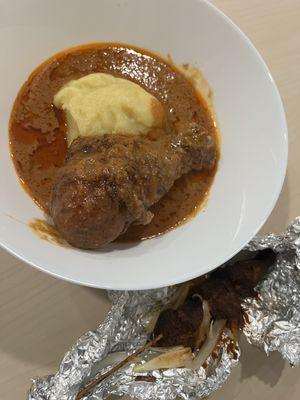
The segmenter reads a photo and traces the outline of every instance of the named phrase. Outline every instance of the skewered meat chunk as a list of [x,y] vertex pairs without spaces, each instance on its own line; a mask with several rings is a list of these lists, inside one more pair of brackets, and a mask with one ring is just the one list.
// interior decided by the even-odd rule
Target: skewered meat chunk
[[241,304],[243,299],[247,297],[251,297],[255,296],[255,288],[261,280],[270,267],[275,262],[276,254],[270,249],[259,252],[254,258],[248,260],[238,261],[234,263],[218,269],[211,274],[209,278],[200,284],[193,287],[190,292],[190,296],[196,293],[209,302],[212,314],[215,319],[225,319],[228,321],[235,321],[240,326],[242,322],[242,311]]
[[191,298],[185,301],[183,305],[176,310],[170,308],[162,311],[158,319],[154,331],[155,337],[162,333],[163,336],[159,343],[159,346],[171,346],[180,345],[193,348],[195,346],[198,334],[203,318],[202,300],[198,297],[194,298]]
[[158,346],[169,346],[180,345],[193,348],[199,335],[199,331],[201,324],[210,323],[209,320],[205,322],[202,299],[207,301],[209,305],[209,311],[214,320],[226,320],[229,327],[233,330],[237,331],[241,326],[243,322],[243,311],[241,305],[244,298],[256,296],[255,288],[262,279],[276,259],[276,255],[272,250],[269,249],[258,252],[253,258],[235,262],[224,267],[219,268],[215,271],[207,278],[191,286],[187,297],[182,305],[176,309],[169,308],[161,312],[154,328],[154,335],[163,334],[163,338],[159,342]]

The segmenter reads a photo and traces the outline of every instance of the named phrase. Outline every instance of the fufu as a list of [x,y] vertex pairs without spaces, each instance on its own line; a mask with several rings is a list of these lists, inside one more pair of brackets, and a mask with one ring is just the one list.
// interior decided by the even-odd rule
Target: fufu
[[106,133],[114,134],[118,133],[127,134],[145,134],[152,128],[163,126],[164,112],[162,104],[152,95],[140,86],[132,81],[104,73],[92,73],[76,80],[70,81],[59,90],[54,97],[54,105],[59,108],[65,111],[67,122],[67,134],[68,144],[70,145],[74,139],[80,136],[102,135]]

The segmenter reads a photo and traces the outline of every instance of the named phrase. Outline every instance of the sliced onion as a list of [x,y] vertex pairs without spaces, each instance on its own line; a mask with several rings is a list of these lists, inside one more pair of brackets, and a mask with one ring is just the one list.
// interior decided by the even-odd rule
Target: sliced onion
[[181,284],[177,289],[171,298],[169,303],[166,308],[170,308],[177,309],[184,303],[186,299],[190,288],[192,284],[190,282],[186,282],[188,283]]
[[199,348],[202,344],[207,336],[210,328],[211,316],[210,311],[210,307],[207,301],[206,300],[202,300],[201,296],[196,294],[193,297],[199,296],[200,297],[202,301],[203,313],[203,318],[199,329],[198,336],[196,342],[195,348]]
[[212,353],[219,341],[226,324],[226,320],[217,320],[213,323],[211,323],[208,335],[204,343],[196,357],[191,361],[187,359],[185,366],[188,368],[196,370],[200,368],[204,364],[207,359]]
[[179,346],[162,347],[151,347],[151,349],[153,352],[160,353],[165,353],[171,351],[181,350],[185,348],[184,346],[178,345]]
[[177,368],[184,367],[188,361],[186,360],[192,360],[192,352],[190,347],[185,348],[178,350],[168,351],[155,357],[143,364],[138,365],[134,367],[133,372],[138,373],[142,373],[158,369],[164,369]]
[[145,331],[147,334],[151,334],[153,331],[155,327],[157,321],[159,317],[161,311],[160,310],[156,310],[149,314],[149,320],[146,326],[145,327]]

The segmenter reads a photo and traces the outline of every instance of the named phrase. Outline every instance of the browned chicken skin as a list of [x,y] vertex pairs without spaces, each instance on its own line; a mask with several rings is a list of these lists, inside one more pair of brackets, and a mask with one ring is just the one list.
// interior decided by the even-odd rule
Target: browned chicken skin
[[169,191],[176,179],[193,169],[198,170],[209,170],[214,167],[217,157],[216,145],[213,137],[194,124],[188,132],[173,135],[166,134],[155,140],[148,137],[121,135],[105,135],[101,137],[84,137],[76,139],[69,148],[65,164],[59,171],[54,187],[50,204],[50,211],[56,226],[66,240],[74,246],[87,249],[96,249],[114,240],[122,233],[126,231],[130,224],[148,224],[153,216],[148,208]]

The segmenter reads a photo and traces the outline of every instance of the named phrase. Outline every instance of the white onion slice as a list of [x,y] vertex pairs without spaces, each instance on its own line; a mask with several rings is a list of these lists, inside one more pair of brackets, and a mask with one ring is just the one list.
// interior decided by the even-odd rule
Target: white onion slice
[[200,297],[202,301],[203,313],[203,318],[199,329],[198,338],[197,337],[195,348],[199,348],[207,337],[210,328],[211,316],[210,311],[210,307],[207,301],[202,299],[199,295],[195,295],[192,297],[198,296]]
[[190,283],[186,283],[181,285],[180,286],[177,290],[175,294],[173,299],[171,299],[171,302],[169,306],[174,309],[178,309],[185,301],[187,297],[191,285]]
[[138,365],[134,367],[133,371],[136,373],[142,373],[158,369],[163,369],[178,368],[183,367],[186,365],[188,358],[191,362],[192,356],[192,352],[190,347],[181,349],[178,350],[168,351],[155,357],[143,364]]
[[161,312],[160,310],[155,310],[157,311],[153,311],[150,315],[149,313],[149,320],[145,328],[145,330],[147,334],[151,334],[152,333],[154,329],[158,319]]
[[185,348],[184,346],[180,345],[176,346],[166,347],[151,347],[151,350],[154,352],[161,353],[165,353],[171,351],[181,350]]
[[226,325],[226,320],[217,320],[213,323],[211,323],[208,335],[203,345],[200,349],[196,357],[191,361],[187,359],[186,367],[195,370],[200,368],[212,353],[216,346]]

